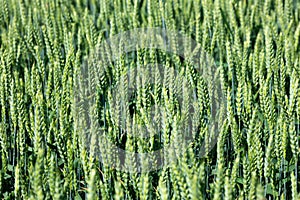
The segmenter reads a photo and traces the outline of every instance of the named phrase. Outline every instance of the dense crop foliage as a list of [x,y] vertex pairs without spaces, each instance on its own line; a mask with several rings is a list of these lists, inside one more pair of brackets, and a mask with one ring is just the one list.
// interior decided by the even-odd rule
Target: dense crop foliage
[[[299,173],[300,131],[300,85],[299,81],[300,65],[300,6],[298,0],[163,0],[156,1],[146,0],[69,0],[0,0],[0,169],[0,198],[7,199],[221,199],[299,199],[300,183]],[[136,92],[134,105],[127,103],[129,112],[139,121],[145,121],[144,115],[138,112],[150,105],[163,105],[166,110],[162,131],[166,138],[171,137],[176,141],[176,127],[182,117],[178,111],[178,104],[171,94],[176,95],[176,86],[171,92],[175,69],[187,77],[191,77],[191,81],[185,83],[187,88],[196,87],[198,107],[194,106],[198,117],[193,122],[195,128],[195,139],[186,147],[186,151],[174,163],[151,172],[139,173],[120,171],[100,161],[91,151],[96,146],[92,141],[88,147],[81,133],[84,129],[75,111],[75,101],[74,90],[86,59],[92,54],[96,46],[108,38],[125,31],[144,27],[158,27],[182,32],[195,40],[203,51],[213,58],[220,77],[222,90],[228,103],[220,107],[226,114],[226,119],[220,122],[218,142],[206,155],[198,158],[197,153],[201,145],[211,134],[206,124],[206,119],[210,109],[210,87],[201,76],[191,69],[190,65],[177,56],[172,56],[160,51],[138,50],[132,57],[124,56],[110,66],[103,66],[101,80],[94,83],[101,98],[107,94],[107,102],[110,98],[107,89],[127,69],[126,65],[142,62],[146,65],[151,60],[169,67],[162,81],[168,92],[161,87],[139,83],[143,89]],[[107,109],[108,116],[103,112],[103,104],[98,102],[98,117],[100,124],[107,120],[106,128],[111,140],[127,151],[151,151],[162,147],[167,141],[159,142],[155,136],[148,141],[128,137],[123,139],[114,123],[114,115],[123,104]],[[180,108],[182,113],[189,113],[188,105],[183,103]],[[146,79],[147,75],[140,73],[142,81]],[[149,93],[150,89],[154,91],[154,98]]]

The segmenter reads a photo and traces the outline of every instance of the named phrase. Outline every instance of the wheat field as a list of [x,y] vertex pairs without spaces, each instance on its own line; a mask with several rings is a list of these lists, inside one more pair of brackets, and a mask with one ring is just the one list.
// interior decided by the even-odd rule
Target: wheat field
[[[300,200],[299,158],[300,143],[300,1],[294,0],[84,0],[0,0],[0,199],[124,199],[141,200],[160,199],[164,200],[199,199],[283,199]],[[146,48],[149,41],[160,48]],[[149,30],[159,30],[160,35],[156,36]],[[163,44],[168,46],[164,51]]]

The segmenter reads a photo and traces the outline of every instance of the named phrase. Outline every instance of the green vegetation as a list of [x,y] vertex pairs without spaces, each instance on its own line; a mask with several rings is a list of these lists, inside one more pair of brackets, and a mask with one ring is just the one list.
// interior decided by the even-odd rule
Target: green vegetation
[[[300,120],[300,6],[298,0],[120,0],[0,0],[0,171],[0,199],[191,199],[289,199],[298,200],[300,196],[299,160]],[[184,121],[191,105],[195,106],[197,118],[193,118],[193,139],[174,162],[154,171],[141,173],[121,171],[101,161],[93,152],[98,152],[97,147],[102,146],[110,150],[106,145],[86,141],[83,122],[78,116],[76,104],[76,87],[85,62],[95,51],[98,44],[122,32],[147,27],[158,27],[181,32],[197,42],[201,50],[214,60],[219,75],[221,87],[227,103],[219,106],[226,114],[226,119],[220,121],[218,142],[203,156],[197,156],[203,142],[212,136],[207,121],[211,111],[211,92],[210,82],[206,80],[183,59],[159,50],[142,49],[127,55],[123,55],[115,62],[100,68],[98,81],[87,80],[97,88],[96,103],[98,112],[87,114],[98,118],[99,124],[113,143],[130,152],[149,152],[163,147],[169,142],[166,138],[172,138],[176,142],[179,134],[176,130],[178,123]],[[115,87],[129,65],[141,62],[145,65],[152,62],[167,66],[162,86],[140,83],[130,102],[104,109],[104,102],[109,102],[109,89]],[[124,106],[138,124],[144,124],[152,105],[160,105],[165,109],[162,130],[165,140],[161,142],[152,131],[149,140],[130,137],[116,126],[118,108]],[[175,97],[178,91],[172,84],[175,71],[182,73],[190,81],[182,83],[197,91],[196,100],[179,104]],[[141,80],[147,79],[147,75],[140,72]],[[187,93],[183,92],[184,99],[189,99]],[[141,165],[147,165],[142,159]]]

